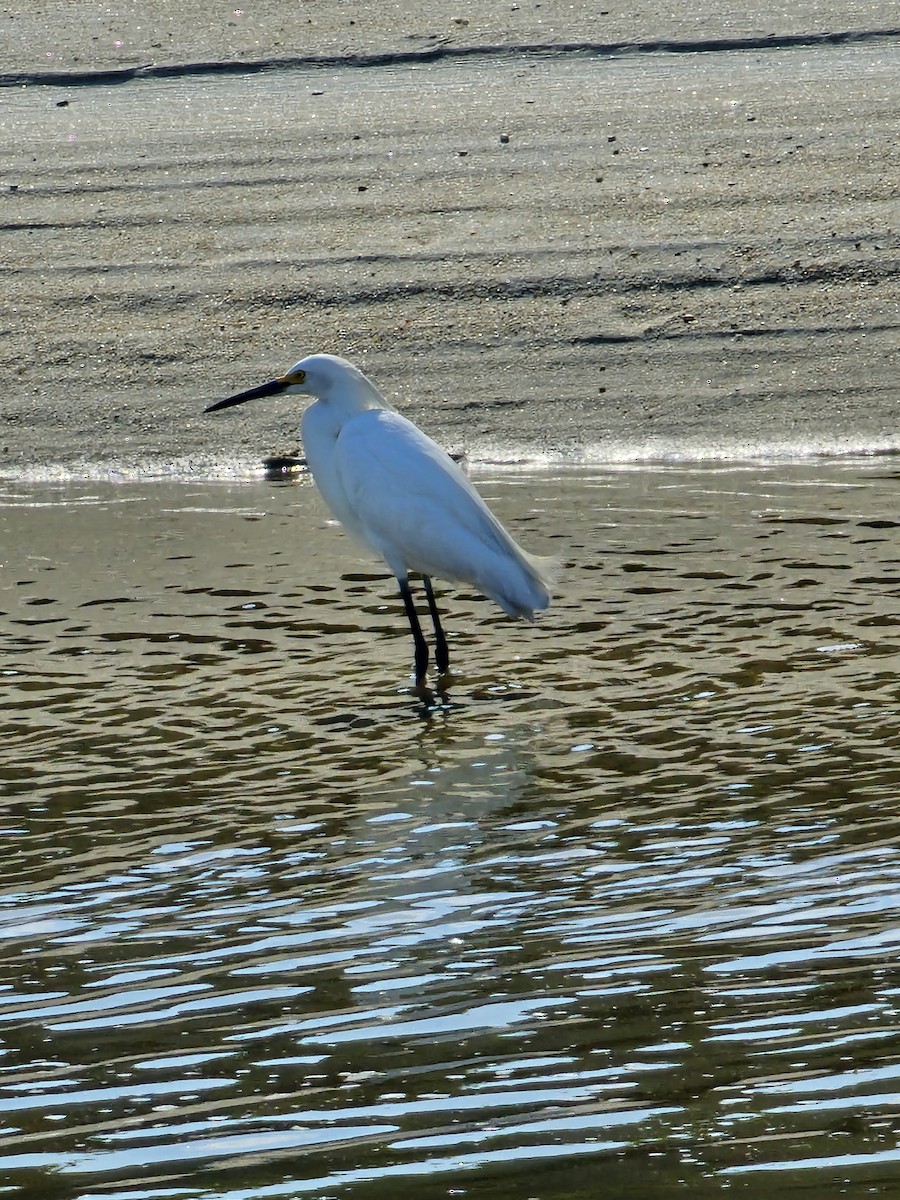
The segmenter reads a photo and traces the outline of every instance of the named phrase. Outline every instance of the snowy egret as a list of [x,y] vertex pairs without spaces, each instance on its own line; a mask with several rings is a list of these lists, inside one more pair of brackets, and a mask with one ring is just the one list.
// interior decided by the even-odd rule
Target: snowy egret
[[530,555],[516,544],[451,457],[409,420],[397,413],[360,369],[338,356],[315,354],[301,359],[285,375],[207,406],[208,413],[259,398],[286,393],[315,397],[302,415],[301,430],[309,470],[328,507],[348,533],[381,555],[397,579],[415,644],[415,680],[423,685],[428,667],[428,647],[418,619],[409,582],[410,571],[421,575],[434,631],[436,668],[443,675],[449,670],[449,654],[432,587],[432,576],[473,586],[496,603],[508,616],[533,621],[535,612],[548,607],[556,560]]

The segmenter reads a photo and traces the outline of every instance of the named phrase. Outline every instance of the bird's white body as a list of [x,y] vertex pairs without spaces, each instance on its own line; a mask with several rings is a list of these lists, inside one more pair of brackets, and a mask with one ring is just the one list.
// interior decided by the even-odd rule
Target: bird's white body
[[424,683],[429,655],[410,589],[409,572],[421,573],[435,634],[435,661],[442,675],[449,670],[449,653],[431,585],[431,576],[472,585],[495,602],[511,617],[533,620],[535,612],[548,607],[556,560],[529,555],[512,539],[450,456],[408,420],[395,411],[362,372],[342,358],[317,353],[301,360],[282,377],[209,405],[207,411],[214,411],[257,398],[292,392],[316,398],[302,416],[301,430],[308,466],[328,507],[348,532],[382,556],[399,583],[415,644],[416,683]]
[[[301,433],[309,469],[328,507],[348,532],[378,553],[399,580],[413,572],[469,584],[494,601],[510,616],[529,618],[549,604],[552,561],[529,556],[513,540],[451,457],[412,423],[391,408],[362,374],[344,360],[318,355],[314,359],[327,359],[337,386],[318,385],[317,400],[302,414]],[[304,373],[311,389],[313,371],[307,367]]]

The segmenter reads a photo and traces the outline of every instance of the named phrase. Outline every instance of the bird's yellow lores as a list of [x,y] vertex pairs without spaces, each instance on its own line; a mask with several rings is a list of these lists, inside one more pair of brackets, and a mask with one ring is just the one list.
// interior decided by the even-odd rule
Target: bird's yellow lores
[[415,643],[415,676],[417,684],[425,682],[429,652],[415,609],[409,582],[409,572],[421,574],[434,629],[436,666],[442,675],[449,670],[449,655],[432,588],[431,576],[471,585],[498,604],[509,617],[533,620],[535,612],[547,608],[557,560],[530,555],[516,544],[452,458],[414,424],[395,411],[361,370],[340,357],[317,353],[300,360],[285,375],[212,404],[204,411],[211,412],[259,398],[285,393],[316,397],[302,415],[301,431],[308,467],[328,507],[348,532],[380,555],[397,578]]

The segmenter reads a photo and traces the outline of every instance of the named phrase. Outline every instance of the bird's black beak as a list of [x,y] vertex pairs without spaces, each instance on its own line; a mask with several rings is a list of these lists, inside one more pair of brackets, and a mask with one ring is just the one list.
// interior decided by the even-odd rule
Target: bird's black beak
[[288,378],[280,377],[269,381],[263,384],[215,402],[204,409],[205,414],[244,403],[251,400],[276,395],[286,390],[292,381]]

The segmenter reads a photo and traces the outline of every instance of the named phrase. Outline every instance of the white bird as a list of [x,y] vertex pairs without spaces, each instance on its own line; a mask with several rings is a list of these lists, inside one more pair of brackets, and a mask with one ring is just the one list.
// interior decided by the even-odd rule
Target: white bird
[[409,420],[397,413],[360,369],[338,356],[315,354],[301,359],[285,375],[207,406],[207,413],[256,399],[288,392],[317,398],[302,414],[301,431],[308,467],[329,509],[346,530],[382,557],[398,581],[415,644],[415,677],[417,685],[425,683],[429,651],[415,610],[408,573],[421,574],[434,630],[436,667],[442,675],[449,670],[449,655],[432,588],[431,576],[471,585],[498,604],[508,616],[533,621],[535,612],[547,608],[557,560],[530,555],[516,544],[451,457]]

